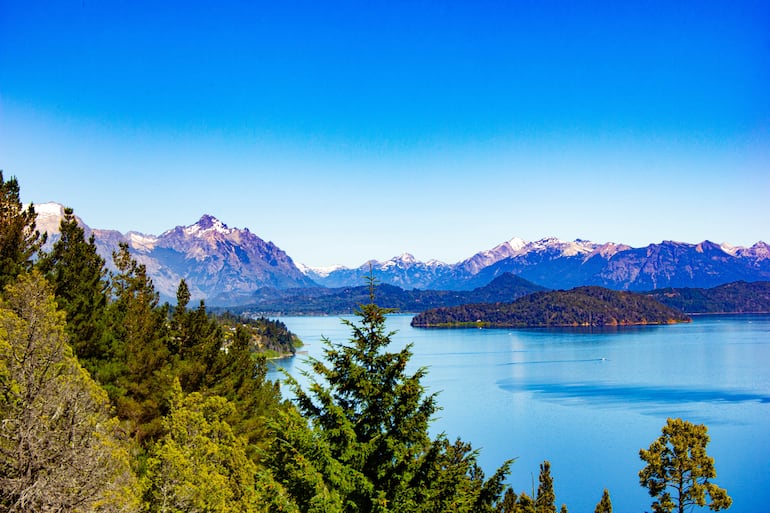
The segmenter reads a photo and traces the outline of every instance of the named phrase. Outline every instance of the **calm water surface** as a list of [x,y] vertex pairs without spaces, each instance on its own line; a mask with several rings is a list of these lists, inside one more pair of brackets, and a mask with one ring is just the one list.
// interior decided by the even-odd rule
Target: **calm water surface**
[[[770,316],[703,316],[689,324],[596,331],[578,330],[431,330],[410,328],[410,315],[388,317],[388,328],[395,331],[393,351],[410,342],[414,343],[412,365],[429,367],[425,383],[430,392],[439,392],[438,401],[442,409],[432,427],[434,434],[443,431],[452,439],[460,437],[481,450],[480,463],[489,475],[507,458],[516,458],[509,481],[517,491],[532,494],[532,482],[537,480],[539,465],[545,458],[551,461],[558,504],[566,503],[572,513],[593,512],[605,486],[609,490],[616,513],[649,511],[651,499],[638,483],[638,471],[643,467],[637,453],[659,436],[668,416],[708,425],[711,441],[707,451],[716,460],[717,483],[726,488],[734,501],[731,513],[766,512],[770,498]],[[281,320],[305,342],[308,355],[322,357],[321,335],[339,343],[349,340],[350,332],[335,317],[286,317]],[[280,362],[293,375],[298,376],[304,356]]]

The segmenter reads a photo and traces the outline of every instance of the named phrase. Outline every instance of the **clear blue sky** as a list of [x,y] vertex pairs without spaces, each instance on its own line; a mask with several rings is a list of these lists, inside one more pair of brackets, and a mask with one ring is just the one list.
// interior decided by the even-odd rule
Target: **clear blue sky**
[[727,242],[742,246],[770,238],[770,2],[739,2],[363,1],[197,2],[0,0],[0,169],[19,178],[24,202],[56,201],[71,206],[91,226],[158,234],[174,226],[192,224],[205,212],[274,242],[297,261],[310,265],[359,265],[371,257],[383,260],[400,253],[455,262],[516,236],[531,240],[551,236],[644,245],[663,240]]

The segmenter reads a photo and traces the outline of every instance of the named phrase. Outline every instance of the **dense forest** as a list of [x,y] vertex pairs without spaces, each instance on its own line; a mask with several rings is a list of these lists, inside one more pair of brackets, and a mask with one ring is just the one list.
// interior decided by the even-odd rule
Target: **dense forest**
[[[282,290],[267,288],[257,291],[243,306],[228,308],[232,311],[250,314],[291,315],[316,315],[349,314],[354,313],[361,304],[368,301],[368,288],[363,285],[359,287],[286,289]],[[504,273],[485,286],[469,291],[425,290],[405,290],[392,285],[380,284],[377,290],[377,299],[379,304],[401,312],[418,312],[443,306],[452,306],[472,303],[498,301],[511,301],[534,292],[546,289],[510,273]]]
[[537,292],[523,297],[511,303],[496,303],[468,304],[455,307],[433,309],[416,315],[412,321],[412,327],[462,327],[466,326],[499,328],[558,327],[588,327],[621,326],[648,324],[662,324],[690,321],[686,315],[647,296],[638,293],[615,291],[599,287],[592,286],[576,288],[568,291]]
[[[368,291],[366,286],[331,288],[320,287],[287,289],[262,288],[245,301],[244,305],[213,310],[237,312],[248,316],[261,315],[345,315],[354,313],[359,305],[367,301]],[[395,286],[384,284],[378,286],[377,300],[383,306],[401,312],[418,313],[437,308],[490,303],[509,303],[534,292],[542,292],[546,289],[511,273],[504,273],[486,285],[470,291],[424,290],[405,290]],[[665,288],[642,293],[672,308],[688,313],[770,313],[770,282],[756,282],[750,283],[739,281],[707,289],[693,288]]]
[[[375,285],[370,282],[368,302],[359,307],[357,322],[346,322],[352,336],[346,344],[325,340],[324,360],[311,359],[310,387],[304,388],[288,375],[285,380],[293,400],[283,399],[278,384],[267,379],[265,350],[292,352],[295,340],[282,324],[264,320],[248,322],[233,316],[211,317],[203,304],[189,308],[190,293],[184,281],[179,283],[176,305],[161,304],[144,267],[132,259],[125,244],[113,256],[116,271],[108,273],[92,239],[86,240],[70,208],[61,224],[61,236],[49,254],[39,253],[46,236],[35,230],[35,208],[21,206],[17,179],[4,180],[0,171],[0,479],[0,511],[12,513],[95,512],[239,512],[435,512],[556,513],[557,507],[549,461],[544,461],[531,494],[516,492],[506,481],[511,459],[487,478],[477,463],[478,452],[467,442],[429,434],[429,425],[439,408],[436,395],[427,393],[422,382],[427,369],[406,372],[412,347],[390,352],[385,310],[374,303]],[[663,428],[663,435],[639,455],[648,464],[639,475],[641,485],[649,489],[655,511],[671,511],[675,506],[708,505],[715,511],[730,506],[730,497],[713,482],[713,461],[705,454],[706,428],[675,419]],[[605,489],[595,511],[612,512],[609,494]],[[675,454],[670,447],[686,447]]]
[[646,294],[665,304],[688,313],[705,313],[709,314],[728,313],[770,313],[770,282],[749,282],[739,281],[707,289],[695,288],[668,288],[651,291]]

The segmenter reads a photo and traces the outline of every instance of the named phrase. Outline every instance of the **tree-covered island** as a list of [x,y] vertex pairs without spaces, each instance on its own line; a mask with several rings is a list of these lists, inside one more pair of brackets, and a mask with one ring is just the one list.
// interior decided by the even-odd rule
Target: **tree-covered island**
[[475,327],[498,328],[586,327],[624,326],[689,322],[690,318],[680,311],[665,305],[646,295],[622,291],[616,291],[594,286],[587,286],[564,291],[539,292],[528,295],[510,303],[484,303],[432,309],[416,315],[411,324],[415,327]]

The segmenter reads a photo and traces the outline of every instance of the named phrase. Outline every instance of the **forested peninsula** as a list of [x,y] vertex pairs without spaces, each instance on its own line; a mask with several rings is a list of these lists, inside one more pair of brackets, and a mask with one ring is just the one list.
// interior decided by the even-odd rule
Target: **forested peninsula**
[[519,328],[624,326],[689,322],[690,318],[680,311],[665,305],[646,295],[622,291],[615,291],[600,287],[590,286],[563,291],[538,292],[523,297],[511,303],[484,303],[432,309],[416,315],[411,322],[412,326],[428,328],[445,327]]
[[667,305],[688,313],[713,314],[729,313],[733,314],[742,313],[749,314],[770,312],[770,281],[754,282],[738,281],[707,289],[697,288],[668,288],[651,291],[645,294]]

